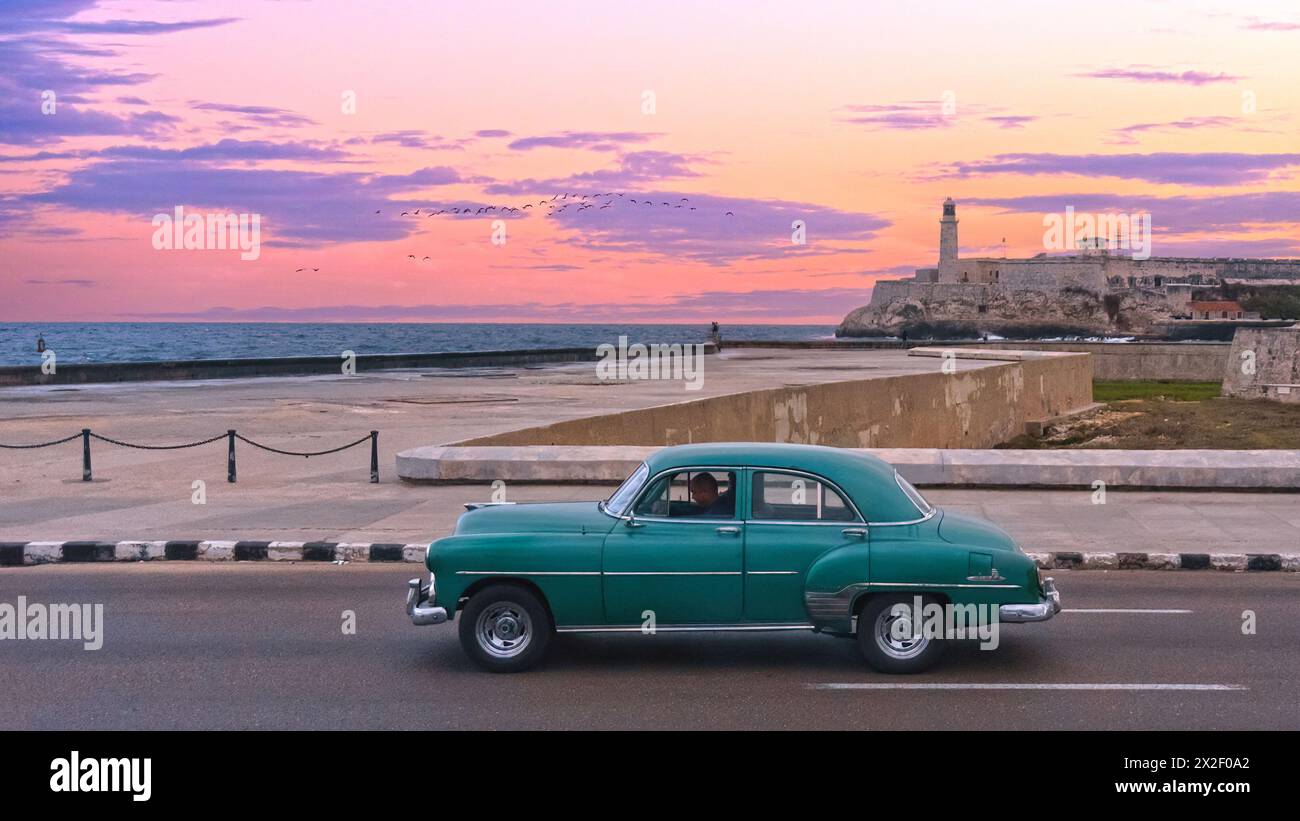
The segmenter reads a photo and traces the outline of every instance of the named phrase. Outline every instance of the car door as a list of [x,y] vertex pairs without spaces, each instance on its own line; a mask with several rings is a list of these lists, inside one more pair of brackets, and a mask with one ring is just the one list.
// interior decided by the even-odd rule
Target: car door
[[754,468],[749,471],[749,510],[746,525],[745,621],[761,623],[806,623],[808,619],[804,599],[807,570],[816,559],[830,551],[846,545],[861,546],[861,580],[867,579],[869,560],[864,544],[867,526],[839,490],[825,480],[812,474],[788,470]]
[[[742,615],[745,526],[738,516],[742,471],[731,467],[700,467],[673,469],[652,479],[621,524],[615,526],[604,540],[602,581],[607,625],[644,625],[651,621],[658,626],[738,623]],[[707,505],[700,503],[712,483],[716,492]]]

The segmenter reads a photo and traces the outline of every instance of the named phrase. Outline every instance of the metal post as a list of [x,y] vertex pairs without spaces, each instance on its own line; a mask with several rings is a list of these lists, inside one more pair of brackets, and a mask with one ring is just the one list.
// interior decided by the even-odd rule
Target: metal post
[[236,430],[232,429],[228,429],[228,483],[236,483],[236,464],[235,441]]
[[82,480],[89,483],[92,479],[91,455],[90,446],[90,428],[82,428],[83,448],[83,475]]
[[370,483],[379,483],[378,453],[377,448],[377,444],[378,430],[371,430],[371,449],[370,472]]

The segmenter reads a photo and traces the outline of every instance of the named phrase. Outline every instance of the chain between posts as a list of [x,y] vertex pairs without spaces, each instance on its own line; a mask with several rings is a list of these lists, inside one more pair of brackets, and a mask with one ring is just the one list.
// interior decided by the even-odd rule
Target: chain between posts
[[186,449],[210,444],[223,439],[227,440],[227,478],[229,483],[235,483],[237,478],[235,440],[239,440],[259,449],[276,454],[308,458],[336,453],[370,442],[370,483],[379,483],[378,452],[378,430],[372,430],[368,435],[350,443],[338,447],[316,451],[290,451],[259,443],[240,434],[234,429],[229,429],[226,433],[190,443],[171,445],[156,445],[127,442],[94,433],[91,429],[85,428],[79,433],[52,441],[26,444],[0,444],[0,449],[15,450],[37,449],[66,443],[78,439],[82,439],[82,480],[86,482],[92,481],[91,438],[124,448],[159,451]]

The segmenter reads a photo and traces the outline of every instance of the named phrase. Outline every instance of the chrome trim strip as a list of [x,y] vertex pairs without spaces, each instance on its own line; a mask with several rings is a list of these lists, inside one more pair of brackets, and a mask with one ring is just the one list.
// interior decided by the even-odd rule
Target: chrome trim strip
[[889,587],[912,587],[935,588],[941,587],[948,588],[980,588],[1019,589],[1021,585],[1011,584],[960,584],[926,583],[879,582],[858,583],[866,586]]
[[812,521],[804,520],[781,520],[759,519],[747,519],[742,521],[747,525],[753,524],[792,525],[837,526],[843,528],[847,526],[860,525],[865,525],[869,524],[858,520],[841,521],[821,520]]
[[799,571],[746,571],[747,574],[752,575],[799,575]]
[[644,632],[648,634],[655,632],[758,632],[781,631],[809,631],[817,629],[814,625],[801,623],[779,623],[773,624],[738,625],[678,625],[656,626],[653,631],[640,625],[626,626],[582,626],[556,627],[556,633],[613,633]]
[[705,524],[737,526],[745,522],[739,519],[709,519],[686,516],[674,517],[665,517],[640,515],[635,517],[638,522],[670,523],[679,524]]
[[723,576],[742,575],[740,571],[629,571],[624,572],[604,572],[603,575],[610,576]]
[[581,572],[565,571],[462,571],[456,571],[456,575],[495,575],[518,576],[597,576],[602,575],[601,571],[587,571]]
[[931,511],[920,518],[912,520],[895,522],[868,522],[868,527],[878,527],[901,526],[914,525],[923,523],[934,517],[938,513],[939,509],[932,506]]

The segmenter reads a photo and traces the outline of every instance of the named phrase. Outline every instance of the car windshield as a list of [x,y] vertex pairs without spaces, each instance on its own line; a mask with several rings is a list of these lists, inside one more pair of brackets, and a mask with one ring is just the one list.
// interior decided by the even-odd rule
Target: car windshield
[[914,486],[899,474],[896,472],[896,480],[899,486],[924,516],[929,516],[933,510],[933,508]]
[[607,513],[621,517],[647,477],[649,470],[647,465],[642,463],[605,502],[604,507]]

